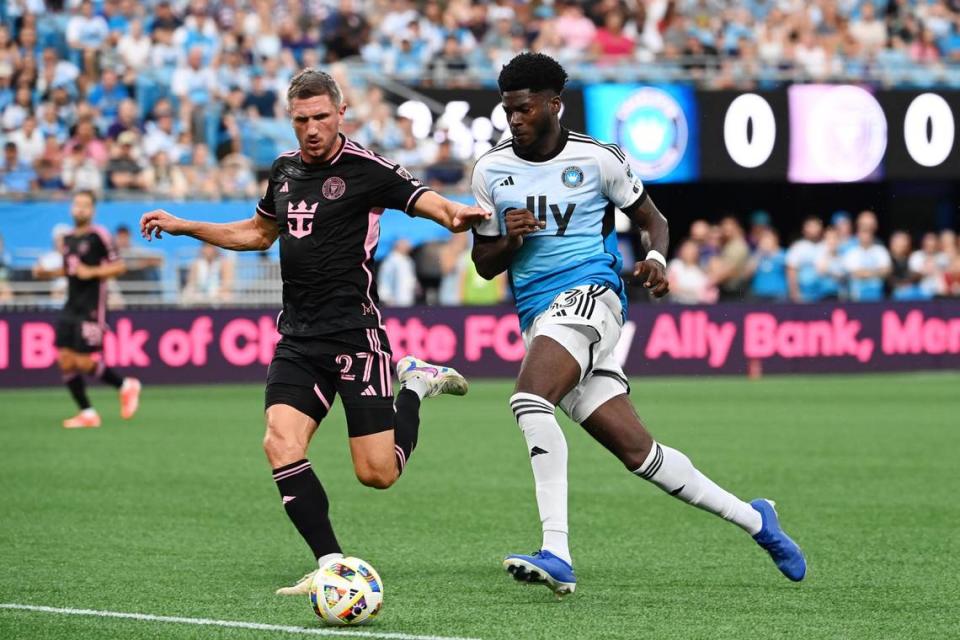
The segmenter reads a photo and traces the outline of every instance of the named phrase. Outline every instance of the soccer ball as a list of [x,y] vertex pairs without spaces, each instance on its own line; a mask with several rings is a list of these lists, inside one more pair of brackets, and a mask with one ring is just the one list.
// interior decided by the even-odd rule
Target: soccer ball
[[355,557],[344,557],[331,560],[321,566],[315,576],[310,595],[310,599],[315,612],[324,622],[334,625],[356,625],[365,623],[376,617],[381,609],[383,601],[383,584],[378,574],[368,562]]

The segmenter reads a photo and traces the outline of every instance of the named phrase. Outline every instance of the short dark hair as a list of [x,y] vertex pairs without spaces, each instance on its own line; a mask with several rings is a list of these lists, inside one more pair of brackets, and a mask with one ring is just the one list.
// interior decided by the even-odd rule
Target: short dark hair
[[327,73],[313,68],[305,68],[291,79],[287,94],[288,103],[295,99],[305,99],[322,95],[327,95],[335,105],[339,106],[343,98],[341,90],[335,79]]
[[91,201],[91,203],[95,205],[97,202],[97,198],[95,194],[92,190],[79,190],[74,193],[74,198],[81,195],[86,195]]
[[500,92],[514,91],[528,89],[533,92],[548,90],[560,96],[568,78],[567,73],[557,61],[545,54],[524,52],[516,56],[502,68],[498,80]]

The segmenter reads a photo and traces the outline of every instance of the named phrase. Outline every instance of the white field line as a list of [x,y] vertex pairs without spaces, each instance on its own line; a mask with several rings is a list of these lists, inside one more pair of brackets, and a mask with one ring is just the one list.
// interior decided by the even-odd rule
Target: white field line
[[478,640],[473,638],[407,634],[403,633],[302,627],[277,625],[251,622],[182,617],[73,608],[61,608],[13,603],[0,603],[0,609],[26,611],[55,614],[139,620],[139,621],[171,623],[244,629],[304,635],[370,638],[389,640]]

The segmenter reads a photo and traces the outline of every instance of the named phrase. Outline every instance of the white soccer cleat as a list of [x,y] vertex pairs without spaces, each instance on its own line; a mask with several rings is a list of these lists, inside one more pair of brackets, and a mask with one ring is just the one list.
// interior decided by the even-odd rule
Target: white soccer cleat
[[297,595],[307,595],[311,592],[316,574],[320,570],[318,569],[307,574],[294,585],[287,587],[283,587],[276,590],[276,595],[294,596]]
[[411,379],[421,379],[427,387],[424,397],[432,397],[443,394],[462,396],[468,392],[468,384],[465,378],[453,368],[431,364],[412,356],[406,356],[397,363],[397,373],[399,381],[404,385]]

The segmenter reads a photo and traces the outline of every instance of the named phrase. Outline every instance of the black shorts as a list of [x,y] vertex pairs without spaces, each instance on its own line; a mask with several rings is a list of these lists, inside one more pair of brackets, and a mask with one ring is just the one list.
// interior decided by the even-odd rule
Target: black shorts
[[278,404],[288,404],[319,422],[327,415],[337,394],[342,398],[349,436],[354,437],[377,433],[395,428],[391,368],[391,351],[385,332],[377,329],[360,329],[341,334],[333,338],[296,338],[285,336],[278,342],[268,373],[265,394],[265,408]]
[[57,320],[55,335],[55,347],[71,350],[78,353],[92,353],[102,351],[103,337],[106,330],[106,326],[95,321],[84,320],[78,317],[70,315],[63,315]]

